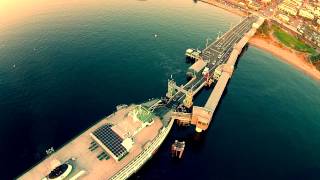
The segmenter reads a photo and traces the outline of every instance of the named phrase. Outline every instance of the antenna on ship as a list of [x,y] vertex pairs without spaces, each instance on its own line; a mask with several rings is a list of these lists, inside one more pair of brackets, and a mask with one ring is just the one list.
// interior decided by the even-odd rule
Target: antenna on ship
[[53,147],[49,148],[47,151],[46,149],[46,154],[49,155],[53,153],[54,152],[54,148]]

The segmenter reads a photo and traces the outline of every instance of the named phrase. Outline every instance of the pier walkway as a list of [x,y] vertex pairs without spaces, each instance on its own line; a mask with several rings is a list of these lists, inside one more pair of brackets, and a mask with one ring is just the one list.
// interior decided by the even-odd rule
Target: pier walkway
[[[209,74],[213,75],[214,72],[217,67],[222,64],[225,64],[229,57],[232,51],[235,44],[239,42],[246,33],[249,32],[252,27],[252,24],[257,21],[258,17],[254,16],[248,16],[218,39],[206,47],[202,52],[202,58],[207,64],[206,68],[209,68]],[[207,82],[203,76],[197,76],[193,82],[183,86],[185,91],[192,91],[195,95],[197,89],[202,86]],[[173,101],[175,105],[181,103],[185,97],[185,93],[179,91],[174,91],[174,94],[170,94],[169,98],[169,102]]]
[[206,67],[208,71],[206,75],[204,74],[193,77],[192,82],[189,82],[185,85],[178,87],[173,80],[169,80],[167,97],[169,98],[168,105],[174,108],[183,103],[184,107],[191,108],[192,104],[193,96],[199,92],[204,86],[210,85],[212,81],[217,80],[213,90],[204,107],[193,106],[191,118],[187,118],[184,116],[180,116],[181,118],[176,114],[173,118],[179,119],[179,123],[186,124],[190,123],[196,125],[196,130],[199,131],[206,130],[211,122],[212,117],[226,87],[229,80],[232,76],[237,59],[243,49],[250,39],[255,34],[257,30],[264,22],[264,18],[251,15],[245,18],[238,24],[232,28],[221,37],[206,47],[202,52],[201,59],[207,63]]

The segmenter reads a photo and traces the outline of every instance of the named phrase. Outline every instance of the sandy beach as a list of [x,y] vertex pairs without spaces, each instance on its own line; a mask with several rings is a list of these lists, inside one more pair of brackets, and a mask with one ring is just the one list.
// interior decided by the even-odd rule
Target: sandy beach
[[220,8],[235,14],[242,16],[247,16],[248,14],[238,9],[233,8],[226,5],[222,3],[220,3],[215,0],[199,0],[205,3],[207,3]]
[[313,65],[309,63],[307,58],[305,54],[297,52],[293,50],[283,46],[277,42],[272,39],[268,37],[267,38],[256,35],[249,42],[249,44],[256,47],[264,50],[278,57],[282,60],[290,64],[291,64],[304,73],[308,75],[317,80],[320,80],[320,71],[317,70]]

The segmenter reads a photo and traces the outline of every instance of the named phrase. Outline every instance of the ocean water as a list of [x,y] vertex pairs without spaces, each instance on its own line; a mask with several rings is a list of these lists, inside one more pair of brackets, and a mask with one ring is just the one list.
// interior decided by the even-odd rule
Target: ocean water
[[[1,179],[12,179],[34,165],[45,157],[45,150],[52,146],[57,149],[103,117],[114,111],[117,104],[139,103],[150,98],[164,96],[167,88],[167,80],[172,74],[178,83],[185,83],[185,71],[190,65],[185,62],[184,51],[188,48],[203,48],[207,39],[214,40],[218,34],[227,31],[230,26],[239,22],[241,18],[222,10],[200,2],[177,0],[120,1],[112,0],[101,2],[89,0],[73,8],[68,2],[60,4],[59,8],[35,14],[0,30],[0,151],[2,155],[1,172]],[[171,133],[157,153],[132,179],[171,179],[175,178],[202,179],[320,179],[320,84],[292,67],[269,54],[253,47],[249,47],[240,60],[208,131],[200,135],[195,133],[193,128],[174,127]],[[180,160],[172,159],[170,155],[170,144],[176,139],[187,141],[184,157]],[[195,100],[196,105],[204,104],[212,89],[202,90]],[[158,34],[158,38],[154,38],[154,34]]]

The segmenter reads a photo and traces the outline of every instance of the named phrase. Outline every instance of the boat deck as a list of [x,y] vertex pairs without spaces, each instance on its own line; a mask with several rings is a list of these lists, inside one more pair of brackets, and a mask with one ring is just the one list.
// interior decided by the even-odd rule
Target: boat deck
[[77,172],[72,172],[72,175],[85,171],[85,174],[77,179],[107,179],[109,178],[121,169],[139,154],[141,153],[144,148],[145,144],[155,138],[158,134],[160,130],[163,125],[160,119],[156,117],[153,124],[142,129],[133,139],[135,143],[126,156],[121,160],[117,161],[111,157],[107,159],[100,160],[96,157],[103,152],[103,149],[100,147],[92,151],[89,148],[93,140],[90,136],[91,131],[92,132],[102,125],[107,123],[116,124],[118,121],[127,117],[128,112],[134,109],[136,105],[131,105],[118,111],[102,120],[81,134],[76,138],[67,144],[50,156],[37,165],[17,179],[41,179],[50,173],[50,171],[60,163],[68,162],[71,159],[73,159],[73,166],[73,171],[79,171]]

